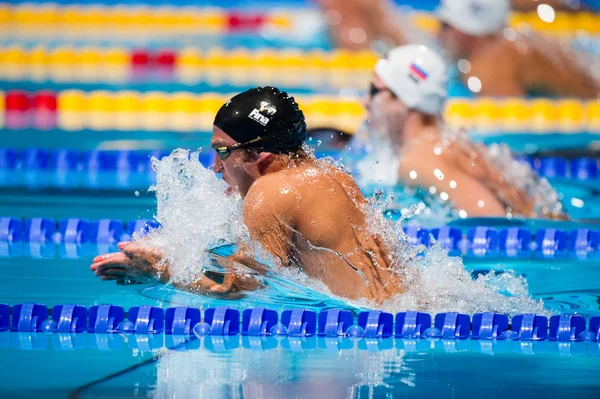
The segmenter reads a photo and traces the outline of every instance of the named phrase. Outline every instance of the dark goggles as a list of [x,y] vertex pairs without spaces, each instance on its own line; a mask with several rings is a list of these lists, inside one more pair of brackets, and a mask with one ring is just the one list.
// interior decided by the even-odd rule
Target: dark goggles
[[223,160],[227,159],[233,151],[240,149],[244,149],[249,147],[253,144],[261,140],[262,139],[261,135],[249,141],[242,143],[238,143],[231,146],[220,146],[215,148],[215,150],[220,159]]
[[370,98],[371,97],[373,97],[379,93],[379,92],[386,91],[390,92],[390,93],[394,98],[396,97],[395,95],[390,89],[386,88],[380,88],[376,87],[372,82],[369,91]]

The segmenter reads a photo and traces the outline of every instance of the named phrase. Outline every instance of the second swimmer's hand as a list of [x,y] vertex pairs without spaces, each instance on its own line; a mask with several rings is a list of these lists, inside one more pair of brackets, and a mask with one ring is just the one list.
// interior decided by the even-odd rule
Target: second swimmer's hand
[[137,281],[142,281],[160,278],[162,280],[168,279],[168,275],[161,266],[162,252],[154,248],[136,243],[126,242],[122,242],[117,245],[122,252],[117,252],[98,256],[94,258],[90,269],[103,280],[116,280],[120,282]]

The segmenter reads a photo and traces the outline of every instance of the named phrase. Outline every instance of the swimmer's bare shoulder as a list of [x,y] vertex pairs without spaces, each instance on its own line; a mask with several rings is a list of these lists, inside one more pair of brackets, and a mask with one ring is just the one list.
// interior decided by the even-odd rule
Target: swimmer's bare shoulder
[[246,196],[243,207],[243,212],[246,223],[253,225],[266,218],[270,219],[275,218],[283,222],[288,223],[292,222],[295,216],[296,190],[293,185],[292,177],[284,170],[273,173],[270,173],[261,177],[254,182],[250,188]]
[[471,77],[479,79],[481,83],[480,95],[517,96],[523,95],[527,92],[519,77],[519,66],[522,62],[522,56],[517,49],[517,43],[506,40],[504,37],[500,37],[489,45],[482,49],[474,56],[470,60],[471,70],[463,76],[464,82],[468,84]]
[[[446,193],[456,208],[465,210],[471,216],[489,215],[500,216],[505,215],[504,208],[493,193],[479,176],[480,170],[485,166],[476,162],[469,161],[470,155],[462,148],[451,145],[444,147],[439,140],[432,139],[422,141],[409,149],[402,158],[398,173],[400,178],[406,185],[421,187],[427,190],[434,187],[438,193]],[[480,199],[485,204],[485,208],[478,205]]]
[[351,223],[361,223],[360,205],[367,203],[351,176],[335,167],[316,161],[307,164],[289,168],[263,176],[256,181],[248,192],[244,207],[244,217],[252,238],[259,240],[262,244],[275,249],[282,257],[288,246],[283,240],[293,241],[295,234],[299,234],[305,239],[316,245],[324,245],[335,246],[348,230]]
[[467,85],[469,77],[477,77],[481,82],[480,95],[509,96],[522,96],[532,92],[546,93],[554,95],[565,95],[581,97],[595,97],[599,90],[599,84],[588,71],[577,63],[575,54],[571,51],[563,49],[556,40],[535,34],[525,35],[518,33],[513,41],[500,37],[492,44],[483,49],[470,59],[471,71],[463,76],[464,80]]

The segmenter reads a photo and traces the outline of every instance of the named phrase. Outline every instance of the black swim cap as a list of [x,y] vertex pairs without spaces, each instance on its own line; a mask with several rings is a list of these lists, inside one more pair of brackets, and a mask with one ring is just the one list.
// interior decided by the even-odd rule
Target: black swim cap
[[276,88],[267,86],[251,89],[235,96],[219,109],[213,124],[239,143],[247,143],[252,140],[257,140],[243,147],[249,148],[256,148],[267,152],[280,153],[292,152],[298,150],[306,140],[306,125],[304,116],[294,98]]

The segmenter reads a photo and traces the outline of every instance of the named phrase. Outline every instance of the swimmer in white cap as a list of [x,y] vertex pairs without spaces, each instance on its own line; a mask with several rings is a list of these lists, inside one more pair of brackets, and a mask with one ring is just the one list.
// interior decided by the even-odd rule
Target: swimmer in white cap
[[[460,216],[521,216],[547,218],[565,218],[556,193],[545,180],[540,180],[527,164],[515,162],[507,148],[500,146],[487,147],[474,144],[465,133],[450,133],[444,125],[442,112],[446,98],[447,71],[443,59],[423,45],[407,45],[393,49],[376,64],[371,85],[364,104],[368,114],[367,126],[370,134],[385,139],[380,147],[393,148],[397,161],[397,181],[407,186],[421,187],[453,205]],[[376,144],[372,149],[370,157],[377,157],[379,151]]]
[[[473,93],[481,95],[512,96],[540,94],[594,98],[600,90],[600,84],[582,64],[585,60],[577,61],[575,54],[564,50],[558,43],[532,33],[525,35],[505,27],[511,7],[509,0],[443,0],[435,13],[441,24],[438,40],[458,67],[462,80]],[[338,46],[357,48],[366,48],[379,39],[399,46],[410,42],[435,44],[431,39],[415,34],[416,29],[402,29],[406,24],[399,23],[400,19],[386,0],[320,0],[329,16],[337,14],[338,18],[325,18],[338,24],[330,24]]]

